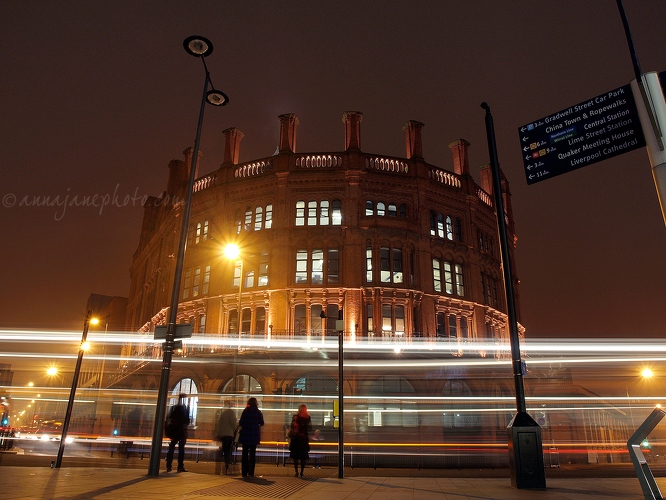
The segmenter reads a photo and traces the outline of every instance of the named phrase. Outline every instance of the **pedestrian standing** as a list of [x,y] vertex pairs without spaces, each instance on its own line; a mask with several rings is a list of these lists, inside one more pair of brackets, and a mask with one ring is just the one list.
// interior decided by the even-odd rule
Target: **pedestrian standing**
[[225,467],[225,474],[228,474],[232,456],[232,447],[236,430],[238,425],[235,413],[232,407],[232,402],[228,399],[225,403],[225,407],[218,418],[215,429],[215,440],[221,443],[217,453],[216,462],[216,474],[221,474],[221,463],[224,459]]
[[290,456],[294,461],[295,477],[299,476],[298,466],[300,460],[300,477],[304,479],[304,470],[306,462],[309,458],[309,438],[311,418],[304,403],[299,406],[298,413],[293,416],[290,431]]
[[240,427],[240,432],[239,441],[242,446],[242,478],[254,477],[256,460],[256,449],[261,440],[261,428],[264,424],[263,414],[258,407],[257,398],[251,397],[241,415],[239,423]]
[[177,472],[187,472],[184,467],[185,448],[187,437],[187,430],[190,422],[189,409],[185,402],[187,395],[182,392],[179,396],[179,400],[177,405],[172,407],[168,414],[165,429],[166,436],[170,438],[170,442],[166,458],[166,468],[167,472],[171,472],[174,452],[176,444],[178,444],[178,463]]

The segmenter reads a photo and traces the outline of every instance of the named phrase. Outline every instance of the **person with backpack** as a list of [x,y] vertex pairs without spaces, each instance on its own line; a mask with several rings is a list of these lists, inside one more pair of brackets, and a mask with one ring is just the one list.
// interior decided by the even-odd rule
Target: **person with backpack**
[[190,423],[189,409],[185,402],[187,395],[181,392],[178,403],[169,410],[165,427],[165,434],[170,440],[169,446],[166,458],[166,471],[170,472],[172,468],[173,457],[176,444],[178,444],[178,463],[177,472],[187,472],[184,466],[185,447],[187,438],[187,429]]
[[295,477],[299,476],[298,466],[300,460],[300,477],[304,479],[304,471],[306,462],[309,458],[309,438],[311,418],[307,411],[306,404],[300,404],[298,413],[293,416],[289,434],[290,442],[289,446],[290,456],[294,461]]
[[241,415],[239,422],[240,428],[239,443],[242,444],[242,478],[254,477],[256,460],[256,449],[261,440],[261,428],[264,424],[263,414],[259,409],[256,397],[251,397]]

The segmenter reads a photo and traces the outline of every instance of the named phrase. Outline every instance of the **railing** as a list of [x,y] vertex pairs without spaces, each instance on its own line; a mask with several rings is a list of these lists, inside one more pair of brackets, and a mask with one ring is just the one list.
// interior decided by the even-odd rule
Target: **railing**
[[234,172],[234,177],[238,179],[239,178],[244,178],[257,176],[272,171],[273,167],[273,160],[271,159],[257,161],[243,165],[237,167]]
[[429,171],[430,178],[436,181],[449,186],[457,188],[461,188],[461,183],[459,179],[455,174],[443,170],[432,168]]
[[195,193],[205,189],[212,186],[216,185],[217,175],[215,174],[211,174],[196,181],[195,182],[193,188],[193,193]]
[[493,204],[489,194],[485,191],[483,189],[477,188],[477,195],[481,201],[487,205],[492,208]]
[[302,168],[310,168],[333,167],[342,167],[342,157],[337,155],[332,155],[304,155],[296,158],[296,166]]
[[406,174],[409,170],[409,165],[405,162],[400,160],[387,158],[375,157],[369,157],[365,159],[366,164],[366,168],[389,172],[402,173]]

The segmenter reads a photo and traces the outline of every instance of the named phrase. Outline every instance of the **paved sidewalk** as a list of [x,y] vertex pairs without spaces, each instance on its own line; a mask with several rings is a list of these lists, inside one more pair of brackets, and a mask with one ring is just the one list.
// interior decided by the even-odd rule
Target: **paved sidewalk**
[[[190,472],[184,473],[162,472],[159,477],[148,477],[145,470],[112,468],[66,467],[61,468],[0,466],[0,498],[5,500],[18,499],[176,499],[221,498],[246,500],[264,498],[334,500],[341,499],[364,499],[381,500],[404,499],[453,499],[457,500],[514,499],[536,500],[540,499],[585,500],[619,498],[627,500],[644,499],[637,478],[556,478],[547,480],[548,489],[544,491],[518,490],[511,487],[509,478],[371,477],[337,478],[337,470],[331,470],[312,478],[301,479],[279,474],[272,475],[270,469],[266,469],[267,474],[246,481],[237,476],[220,476]],[[662,491],[666,491],[666,478],[657,480]]]

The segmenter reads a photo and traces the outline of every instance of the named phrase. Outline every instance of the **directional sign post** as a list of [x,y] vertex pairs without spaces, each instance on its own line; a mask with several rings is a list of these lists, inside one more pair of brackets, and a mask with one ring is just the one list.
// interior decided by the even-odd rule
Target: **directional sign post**
[[532,184],[645,146],[645,141],[636,105],[630,85],[625,85],[546,117],[530,123],[519,128],[520,140],[527,182]]

